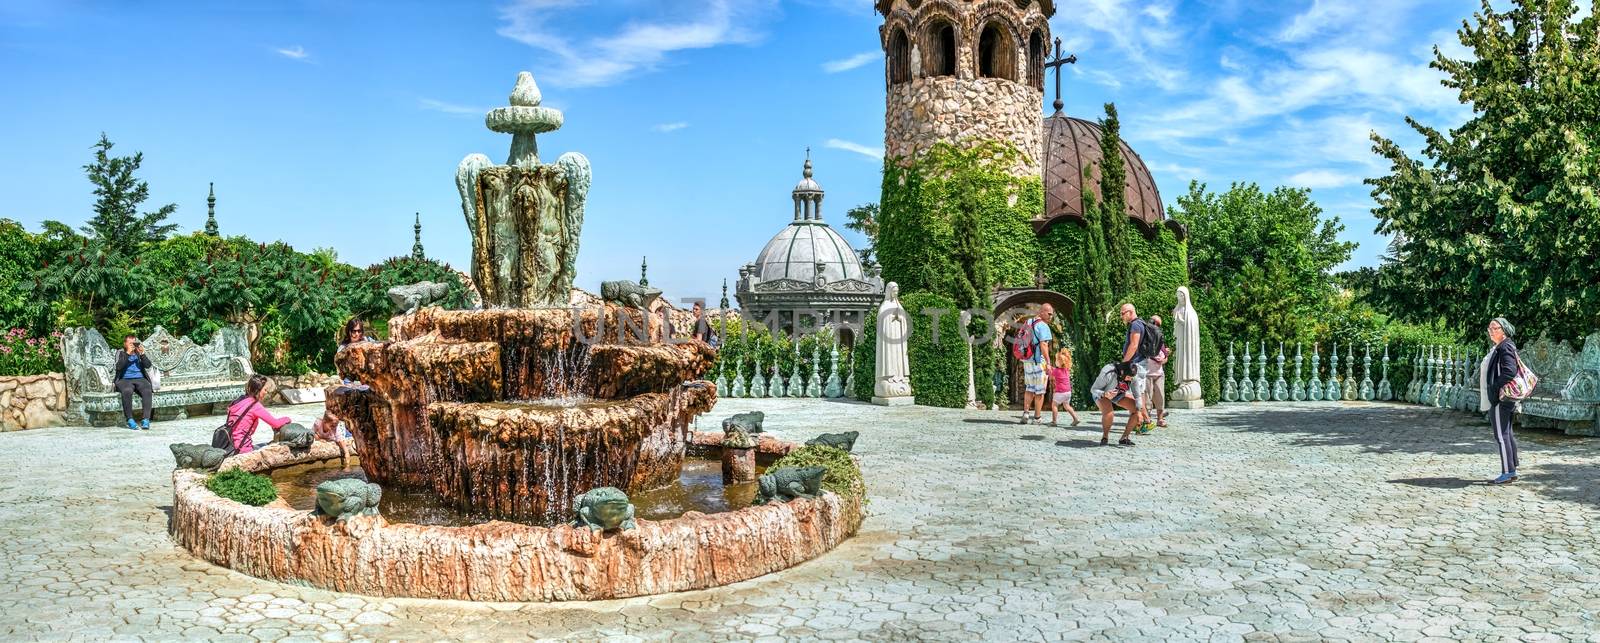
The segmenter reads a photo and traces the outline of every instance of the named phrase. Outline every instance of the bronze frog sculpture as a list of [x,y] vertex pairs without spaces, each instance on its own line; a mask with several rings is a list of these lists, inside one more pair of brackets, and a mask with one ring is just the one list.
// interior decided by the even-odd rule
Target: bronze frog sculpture
[[635,509],[624,492],[614,487],[600,487],[581,494],[574,501],[574,510],[576,514],[574,525],[578,527],[587,526],[593,531],[607,531],[617,529],[629,530],[637,527],[634,517]]
[[819,445],[826,446],[849,452],[853,449],[853,445],[859,435],[859,431],[849,431],[840,433],[825,433],[805,442],[806,446]]
[[203,444],[194,444],[174,443],[168,445],[176,460],[176,469],[193,469],[209,471],[215,471],[227,456],[227,452],[223,449],[216,448]]
[[814,498],[821,494],[821,482],[827,470],[823,467],[782,467],[768,472],[758,478],[758,492],[753,505],[763,505],[773,501],[785,502],[798,498]]
[[316,506],[310,514],[314,516],[333,516],[336,520],[343,521],[358,515],[378,515],[382,492],[380,486],[357,478],[344,478],[320,483],[316,489]]
[[737,426],[733,426],[725,430],[721,445],[726,448],[753,448],[757,446],[758,442],[753,436],[742,428]]
[[747,433],[755,434],[764,432],[763,426],[764,420],[764,411],[751,411],[733,415],[723,420],[722,427],[725,433],[734,428],[740,429]]
[[274,442],[284,444],[292,450],[302,450],[309,449],[317,437],[313,430],[296,423],[288,423],[274,431]]
[[608,302],[640,309],[646,309],[663,294],[661,290],[648,287],[629,280],[603,281],[601,285],[601,300]]
[[413,284],[396,286],[389,289],[386,293],[388,298],[398,314],[405,315],[413,313],[421,308],[441,301],[447,296],[449,289],[449,284],[426,281]]

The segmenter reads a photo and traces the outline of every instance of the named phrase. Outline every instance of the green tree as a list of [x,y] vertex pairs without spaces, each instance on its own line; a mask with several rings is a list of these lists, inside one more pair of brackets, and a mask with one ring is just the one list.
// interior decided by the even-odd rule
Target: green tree
[[1189,228],[1190,287],[1196,291],[1196,307],[1222,347],[1231,339],[1281,341],[1309,340],[1319,317],[1328,310],[1336,290],[1333,269],[1348,260],[1356,244],[1336,239],[1343,226],[1337,217],[1323,218],[1321,209],[1311,199],[1309,190],[1280,187],[1267,194],[1254,184],[1234,184],[1223,194],[1207,193],[1205,184],[1191,182],[1189,192],[1180,197],[1171,215]]
[[1377,202],[1378,232],[1395,235],[1390,257],[1379,273],[1373,298],[1382,309],[1407,320],[1465,326],[1502,314],[1514,317],[1524,334],[1573,339],[1600,327],[1600,202],[1600,29],[1593,13],[1579,20],[1574,0],[1512,0],[1502,12],[1485,0],[1480,11],[1458,31],[1459,40],[1472,54],[1464,59],[1449,58],[1436,46],[1433,66],[1449,75],[1445,82],[1473,112],[1464,124],[1445,133],[1408,117],[1407,121],[1425,140],[1421,159],[1413,159],[1392,140],[1374,135],[1374,150],[1392,164],[1388,175],[1367,181]]
[[15,327],[26,328],[40,335],[47,330],[45,322],[49,308],[33,296],[32,287],[35,273],[41,262],[40,246],[35,236],[18,223],[8,219],[0,219],[0,333]]
[[876,261],[875,253],[878,231],[878,218],[880,209],[878,203],[866,203],[850,208],[846,213],[847,220],[845,227],[862,234],[867,238],[867,246],[859,251],[862,262],[868,266],[875,265]]
[[178,207],[174,204],[167,204],[153,211],[141,213],[137,210],[149,197],[148,183],[133,176],[142,164],[142,152],[136,152],[132,156],[114,157],[109,154],[114,145],[103,132],[95,147],[95,161],[83,167],[94,188],[96,199],[93,216],[83,227],[84,232],[92,236],[111,253],[132,257],[145,244],[163,239],[176,229],[176,225],[163,223]]
[[1100,217],[1107,261],[1113,268],[1109,273],[1110,286],[1113,293],[1128,293],[1138,290],[1137,271],[1127,269],[1133,261],[1126,230],[1130,225],[1126,213],[1126,169],[1121,151],[1120,122],[1115,104],[1107,102],[1104,106],[1106,116],[1101,122],[1102,135],[1101,140]]

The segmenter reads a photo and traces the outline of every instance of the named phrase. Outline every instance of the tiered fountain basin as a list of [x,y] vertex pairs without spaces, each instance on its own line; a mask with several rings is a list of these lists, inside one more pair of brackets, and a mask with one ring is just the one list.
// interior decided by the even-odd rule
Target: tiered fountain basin
[[[564,524],[548,527],[501,521],[454,527],[392,523],[382,516],[358,516],[339,522],[291,507],[281,499],[264,507],[251,507],[215,495],[204,486],[207,473],[179,469],[173,473],[175,496],[171,528],[175,541],[201,559],[257,578],[365,595],[503,602],[601,600],[712,588],[784,570],[826,553],[857,531],[863,518],[860,503],[832,494],[711,514],[692,512],[667,520],[640,519],[636,529],[603,533]],[[267,474],[276,469],[318,464],[337,466],[340,455],[335,443],[319,442],[302,454],[277,444],[230,459],[222,465]],[[718,435],[690,434],[690,451],[717,454]],[[768,438],[759,447],[763,455],[775,457],[800,445]]]
[[593,487],[616,487],[632,493],[662,486],[676,479],[681,468],[689,422],[715,405],[715,386],[698,378],[711,366],[716,353],[702,342],[650,343],[648,315],[639,310],[610,305],[602,307],[520,310],[452,311],[429,309],[393,321],[393,341],[350,345],[337,356],[340,374],[367,387],[331,389],[327,405],[350,425],[367,478],[384,486],[428,487],[460,509],[502,519],[549,524],[571,519],[572,499]]
[[[355,437],[343,445],[361,469],[345,469],[339,445],[323,441],[300,453],[278,444],[232,458],[222,464],[274,477],[283,496],[295,476],[361,477],[383,485],[385,504],[402,495],[427,498],[452,516],[442,524],[412,524],[381,515],[351,517],[341,521],[311,515],[303,495],[254,508],[217,496],[205,487],[206,473],[175,470],[172,530],[176,542],[202,559],[259,578],[367,595],[490,601],[598,600],[711,588],[786,569],[827,552],[858,530],[862,519],[861,501],[832,494],[753,507],[730,486],[714,510],[699,505],[642,511],[634,529],[601,532],[573,525],[573,498],[594,487],[618,486],[637,500],[672,494],[688,459],[720,463],[722,433],[692,433],[688,425],[716,402],[715,386],[699,379],[715,356],[702,342],[664,344],[634,339],[634,328],[657,334],[642,311],[606,305],[602,308],[466,311],[425,310],[391,321],[392,342],[349,345],[336,358],[342,375],[366,386],[329,388],[328,407],[344,419]],[[800,445],[762,435],[756,448],[763,467]]]

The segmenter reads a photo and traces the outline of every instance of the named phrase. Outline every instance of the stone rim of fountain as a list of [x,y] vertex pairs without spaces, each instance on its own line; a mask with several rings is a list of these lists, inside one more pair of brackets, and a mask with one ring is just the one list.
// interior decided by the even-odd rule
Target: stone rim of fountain
[[[566,524],[550,527],[500,521],[453,527],[390,522],[381,516],[353,516],[342,522],[286,507],[281,501],[257,508],[217,496],[204,486],[208,473],[180,468],[173,472],[174,502],[170,529],[176,543],[201,559],[257,578],[368,596],[503,602],[539,602],[604,600],[706,589],[748,580],[793,567],[829,552],[858,531],[865,514],[861,502],[827,492],[817,498],[747,507],[714,514],[691,512],[670,520],[641,520],[633,531],[596,532]],[[339,459],[339,445],[319,441],[302,453],[276,444],[226,460],[222,469],[237,467],[264,475],[276,469]],[[757,449],[765,455],[782,455],[803,445],[762,434]],[[698,453],[720,448],[721,433],[691,433],[690,444]]]

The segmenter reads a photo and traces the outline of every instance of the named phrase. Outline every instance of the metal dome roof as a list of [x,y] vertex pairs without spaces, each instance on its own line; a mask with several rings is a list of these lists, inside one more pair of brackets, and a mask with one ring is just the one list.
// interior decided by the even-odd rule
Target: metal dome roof
[[[1097,166],[1103,158],[1101,147],[1102,128],[1096,123],[1058,113],[1044,119],[1045,131],[1045,159],[1043,175],[1045,195],[1045,211],[1042,218],[1048,220],[1063,216],[1083,219],[1084,167]],[[1153,229],[1166,221],[1165,211],[1151,172],[1136,152],[1123,139],[1121,148],[1126,174],[1126,199],[1127,215],[1147,229]],[[1097,170],[1093,181],[1088,182],[1088,189],[1098,202],[1101,197]]]
[[785,227],[767,243],[755,261],[753,274],[765,282],[787,279],[809,284],[816,282],[818,263],[823,265],[822,277],[827,283],[845,279],[866,280],[858,256],[842,236],[821,220],[797,220]]

